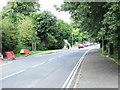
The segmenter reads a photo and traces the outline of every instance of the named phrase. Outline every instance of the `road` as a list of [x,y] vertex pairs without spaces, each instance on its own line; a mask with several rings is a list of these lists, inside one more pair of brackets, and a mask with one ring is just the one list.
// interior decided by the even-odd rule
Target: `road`
[[0,70],[2,67],[2,78],[0,80],[0,85],[2,82],[2,88],[61,88],[69,76],[71,72],[79,60],[87,50],[91,49],[89,48],[86,48],[82,49],[73,49],[61,52],[55,53],[50,54],[42,55],[37,54],[32,56],[24,57],[19,58],[12,63],[8,64],[9,65],[0,66]]

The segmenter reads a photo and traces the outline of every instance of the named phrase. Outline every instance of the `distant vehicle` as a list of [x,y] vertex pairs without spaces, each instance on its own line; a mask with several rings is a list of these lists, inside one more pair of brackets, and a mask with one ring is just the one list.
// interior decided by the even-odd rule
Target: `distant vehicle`
[[90,46],[88,44],[84,44],[85,48],[86,47]]
[[88,46],[90,46],[94,45],[94,43],[88,43]]
[[84,48],[85,46],[83,44],[79,44],[78,46],[79,50],[80,48]]
[[94,45],[97,45],[97,43],[94,43]]
[[2,53],[0,51],[0,60],[4,60],[3,57]]

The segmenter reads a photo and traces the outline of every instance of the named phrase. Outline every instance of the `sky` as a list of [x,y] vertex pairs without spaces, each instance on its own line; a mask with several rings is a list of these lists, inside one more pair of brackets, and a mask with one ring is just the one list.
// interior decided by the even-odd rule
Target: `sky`
[[[40,10],[42,11],[46,10],[50,11],[56,16],[57,16],[58,19],[61,19],[65,21],[66,22],[70,23],[71,22],[70,18],[70,14],[67,12],[60,12],[56,11],[56,9],[52,6],[54,5],[61,6],[59,5],[63,4],[63,0],[39,0],[39,2],[41,6]],[[0,12],[2,10],[3,6],[5,6],[9,0],[0,0]]]

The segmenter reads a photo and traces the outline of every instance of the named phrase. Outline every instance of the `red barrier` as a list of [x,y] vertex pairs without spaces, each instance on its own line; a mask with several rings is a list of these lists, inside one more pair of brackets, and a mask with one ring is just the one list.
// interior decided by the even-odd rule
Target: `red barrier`
[[24,50],[24,54],[26,55],[30,54],[28,50]]
[[14,60],[15,59],[14,54],[13,52],[6,52],[6,55],[8,59],[10,59]]
[[2,58],[2,61],[4,61],[4,58]]

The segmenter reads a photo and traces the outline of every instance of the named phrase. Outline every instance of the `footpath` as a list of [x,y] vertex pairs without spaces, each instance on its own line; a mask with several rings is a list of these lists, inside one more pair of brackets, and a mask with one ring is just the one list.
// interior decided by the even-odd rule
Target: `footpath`
[[98,52],[98,49],[93,49],[87,53],[81,65],[79,73],[77,77],[77,80],[76,80],[74,88],[118,88],[118,65],[114,62],[105,57],[101,56]]

